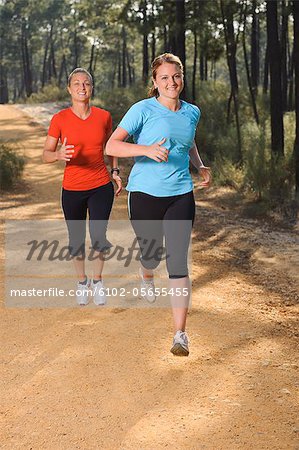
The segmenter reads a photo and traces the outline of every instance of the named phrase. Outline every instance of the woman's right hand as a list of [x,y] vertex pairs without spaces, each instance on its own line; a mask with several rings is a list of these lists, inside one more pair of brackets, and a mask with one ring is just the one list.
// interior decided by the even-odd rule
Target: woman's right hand
[[66,145],[67,141],[67,138],[64,138],[64,140],[59,150],[56,150],[56,154],[57,160],[66,161],[70,161],[71,157],[72,158],[74,151],[74,145]]
[[146,156],[156,161],[157,162],[167,162],[168,158],[169,150],[162,146],[165,142],[167,138],[163,138],[162,140],[147,147],[147,151],[145,155]]

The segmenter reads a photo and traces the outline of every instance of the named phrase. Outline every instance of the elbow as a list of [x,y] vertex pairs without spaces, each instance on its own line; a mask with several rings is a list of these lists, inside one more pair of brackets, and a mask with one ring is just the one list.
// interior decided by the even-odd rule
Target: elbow
[[42,163],[48,163],[49,161],[47,156],[46,151],[44,151],[41,158],[42,159]]
[[109,139],[106,145],[105,150],[107,156],[116,156],[114,152],[113,151],[113,141],[112,143]]
[[47,150],[44,150],[41,157],[42,163],[46,163],[46,164],[50,162],[51,162],[51,159],[50,161],[47,153]]

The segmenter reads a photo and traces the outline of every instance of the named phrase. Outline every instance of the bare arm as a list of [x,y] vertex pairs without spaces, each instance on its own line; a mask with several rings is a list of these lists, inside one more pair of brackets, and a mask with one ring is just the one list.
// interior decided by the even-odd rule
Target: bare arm
[[212,179],[211,174],[210,168],[205,166],[199,154],[195,141],[189,153],[191,162],[196,169],[198,170],[199,174],[203,179],[204,180],[200,183],[200,187],[209,187]]
[[189,153],[191,162],[195,168],[199,171],[200,168],[204,168],[205,166],[200,156],[195,142],[194,143]]
[[45,143],[42,158],[44,163],[51,163],[55,162],[59,160],[66,161],[70,161],[74,152],[73,148],[75,147],[72,145],[66,145],[67,140],[65,139],[59,150],[57,150],[58,139],[48,135]]
[[119,157],[115,156],[108,155],[107,150],[107,143],[110,138],[112,134],[112,132],[111,131],[107,138],[104,147],[104,151],[108,158],[109,164],[111,168],[117,168],[118,166],[118,158]]
[[124,142],[128,139],[129,135],[126,130],[118,126],[109,139],[106,146],[106,154],[110,156],[125,157],[146,156],[158,162],[167,161],[168,155],[168,150],[161,145],[166,141],[163,138],[160,142],[150,145],[141,145]]
[[[115,172],[113,172],[111,176],[117,187],[115,194],[118,197],[122,190],[122,181],[120,176]],[[105,144],[105,154],[108,156],[109,164],[111,168],[111,169],[116,168],[118,168],[118,157],[114,156],[107,155],[107,150],[106,152],[107,144],[108,139]],[[110,134],[109,138],[111,136],[111,132]]]

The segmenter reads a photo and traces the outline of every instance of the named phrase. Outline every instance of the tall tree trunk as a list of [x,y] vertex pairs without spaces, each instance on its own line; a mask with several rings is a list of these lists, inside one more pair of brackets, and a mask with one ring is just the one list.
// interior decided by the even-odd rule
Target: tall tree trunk
[[58,86],[61,87],[62,83],[63,75],[66,82],[67,81],[68,75],[67,69],[66,62],[65,54],[63,52],[63,54],[60,67],[58,78]]
[[282,77],[282,93],[283,111],[287,111],[287,98],[288,86],[287,63],[287,57],[288,35],[288,9],[286,4],[286,0],[282,0],[282,13],[281,36],[281,61],[282,71],[281,75]]
[[184,69],[184,88],[181,94],[182,99],[187,97],[187,83],[186,64],[185,41],[185,29],[186,25],[185,10],[185,0],[176,0],[176,13],[175,32],[176,50],[176,54],[180,59],[183,65]]
[[193,64],[192,83],[192,102],[195,102],[196,100],[196,82],[197,64],[197,36],[196,27],[194,27],[193,33],[194,41],[194,45]]
[[127,54],[126,45],[126,31],[124,25],[122,28],[122,87],[126,87],[127,85],[127,76],[126,57],[126,52]]
[[130,62],[130,56],[127,48],[126,51],[126,58],[128,74],[129,82],[130,87],[133,84],[132,69]]
[[142,75],[143,83],[145,84],[147,83],[149,67],[148,56],[148,36],[146,32],[144,32],[143,37],[143,66]]
[[[233,15],[231,9],[228,4],[226,20],[226,33],[227,55],[228,63],[230,75],[231,83],[234,92],[238,93],[238,80],[237,75],[236,52],[236,45],[234,32]],[[220,1],[223,3],[223,0]]]
[[92,98],[94,98],[96,94],[96,89],[94,77],[94,73],[93,66],[94,68],[95,50],[95,38],[94,40],[91,47],[89,62],[88,70],[92,77],[93,83]]
[[23,19],[21,27],[21,50],[22,56],[23,70],[24,82],[26,94],[27,98],[28,96],[29,98],[33,91],[32,88],[32,74],[29,54],[28,43],[26,25],[24,19]]
[[257,91],[253,89],[253,84],[250,73],[249,66],[247,50],[246,45],[246,24],[247,16],[246,5],[245,7],[243,25],[242,42],[243,46],[244,58],[245,65],[247,77],[248,85],[250,93],[253,110],[256,123],[259,124],[259,120],[258,113],[256,105],[256,99],[255,99]]
[[59,87],[61,87],[63,78],[64,77],[66,83],[68,78],[69,73],[68,72],[68,68],[66,59],[65,54],[65,47],[63,37],[63,33],[59,26],[58,30],[59,28],[60,30],[60,47],[63,53],[62,56],[60,68],[58,78],[58,83]]
[[3,64],[3,31],[1,32],[0,41],[0,104],[3,104],[8,103],[8,90],[7,75],[7,71]]
[[175,54],[177,54],[176,45],[176,2],[177,0],[172,1],[166,0],[162,0],[163,9],[163,13],[164,17],[167,17],[167,33],[166,52],[171,52]]
[[225,34],[226,47],[227,55],[227,61],[229,70],[230,78],[231,90],[231,94],[230,98],[228,102],[228,120],[229,118],[229,105],[232,97],[233,98],[236,124],[237,136],[237,157],[236,155],[237,162],[242,162],[242,151],[241,136],[239,114],[238,87],[237,69],[236,60],[236,42],[234,32],[234,26],[233,21],[234,21],[232,8],[233,4],[231,2],[224,4],[223,0],[220,0],[221,11]]
[[52,26],[51,41],[50,47],[51,63],[52,69],[52,73],[56,81],[57,77],[56,61],[55,56],[55,49],[54,45],[53,30],[54,26]]
[[203,51],[201,48],[200,55],[199,67],[200,71],[200,80],[203,81],[204,81],[205,78],[204,73],[205,64],[204,61],[205,60]]
[[267,42],[266,48],[264,64],[264,69],[263,88],[263,93],[266,94],[267,94],[268,90],[269,74],[269,46]]
[[4,104],[8,103],[9,98],[8,91],[7,72],[2,63],[0,63],[0,104]]
[[95,39],[91,47],[91,49],[89,63],[88,70],[93,77],[93,66],[94,62],[95,46]]
[[147,10],[147,0],[143,0],[142,3],[143,25],[143,60],[142,79],[144,84],[146,84],[148,80],[149,63],[148,42],[148,31]]
[[136,79],[135,75],[134,60],[135,58],[134,49],[132,49],[131,56],[131,65],[132,79],[132,83],[134,86]]
[[42,78],[41,82],[42,86],[42,88],[44,87],[47,81],[47,68],[48,50],[50,40],[49,37],[47,37],[46,42],[44,53],[43,63]]
[[48,72],[48,81],[51,82],[52,76],[52,71],[51,56],[51,49],[48,56],[47,66]]
[[295,41],[294,39],[293,47],[290,58],[289,71],[289,77],[288,104],[288,111],[293,111],[294,109],[294,103],[293,99],[294,95],[294,62],[295,64],[294,57],[294,49]]
[[297,199],[299,196],[299,3],[297,0],[293,0],[294,29],[294,54],[295,76],[295,100],[296,122],[296,130],[294,148],[295,170],[295,180]]
[[175,29],[176,31],[175,35],[176,43],[176,54],[181,60],[184,67],[185,67],[186,58],[185,49],[185,26],[186,28],[185,21],[185,0],[176,0],[176,25]]
[[167,27],[168,26],[164,25],[163,30],[163,37],[164,49],[164,53],[167,52],[168,52],[168,36]]
[[24,77],[24,73],[22,70],[21,77],[21,81],[19,87],[18,98],[24,98],[25,96],[25,86]]
[[259,77],[259,20],[258,16],[256,12],[257,4],[257,0],[252,0],[252,17],[251,40],[251,75],[252,87],[254,95],[256,96],[258,91]]
[[273,157],[283,156],[284,151],[284,141],[283,118],[283,108],[281,82],[281,68],[280,45],[278,35],[277,8],[277,0],[267,0],[267,37],[268,43],[272,43],[268,46],[269,50],[270,84],[270,98],[271,120],[271,143]]
[[152,27],[151,40],[151,62],[155,59],[156,53],[156,21],[155,16],[156,8],[155,1],[152,1],[151,4],[151,23]]
[[15,103],[18,97],[18,83],[19,85],[18,81],[19,81],[16,76],[14,79],[13,94],[13,103]]
[[114,89],[115,85],[116,71],[117,68],[115,64],[113,64],[112,69],[112,73],[111,77],[110,82],[111,89]]
[[[97,62],[98,62],[99,50],[100,49],[96,48],[94,59],[94,65],[93,63],[92,73],[94,74],[96,72]],[[94,85],[96,81],[94,79]]]
[[53,79],[52,78],[53,76],[56,80],[57,78],[57,74],[55,57],[54,44],[52,40],[51,41],[50,46],[50,50],[48,63],[49,73],[49,80]]
[[118,74],[117,72],[118,78],[118,87],[121,87],[121,79],[122,81],[121,72],[121,53],[122,52],[118,51]]
[[152,33],[151,51],[151,60],[152,62],[155,58],[156,54],[156,41],[155,28]]
[[72,68],[77,68],[79,64],[79,52],[78,45],[77,28],[77,16],[76,18],[77,13],[75,10],[74,15],[74,64],[73,62],[74,67]]

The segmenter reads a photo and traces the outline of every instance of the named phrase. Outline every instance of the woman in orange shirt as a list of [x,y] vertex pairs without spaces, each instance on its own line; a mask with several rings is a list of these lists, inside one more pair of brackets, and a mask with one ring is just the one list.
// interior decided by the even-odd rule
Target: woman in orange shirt
[[[81,68],[77,68],[68,77],[68,91],[71,97],[72,107],[63,110],[53,116],[48,132],[43,153],[43,161],[48,164],[57,161],[65,161],[65,167],[62,188],[62,206],[68,229],[69,237],[69,250],[72,258],[78,279],[77,292],[77,303],[85,306],[88,302],[88,292],[90,285],[93,290],[94,302],[98,305],[106,303],[105,289],[102,282],[103,258],[103,251],[111,246],[106,237],[107,225],[113,203],[114,191],[110,176],[104,161],[104,147],[112,132],[112,119],[109,112],[90,105],[90,100],[93,87],[92,77],[89,72]],[[85,273],[85,234],[87,210],[89,215],[89,228],[93,252],[98,252],[97,257],[93,257],[93,278],[90,282]],[[117,185],[116,196],[123,190],[116,157],[110,157],[112,179]],[[63,144],[57,149],[59,140]]]

